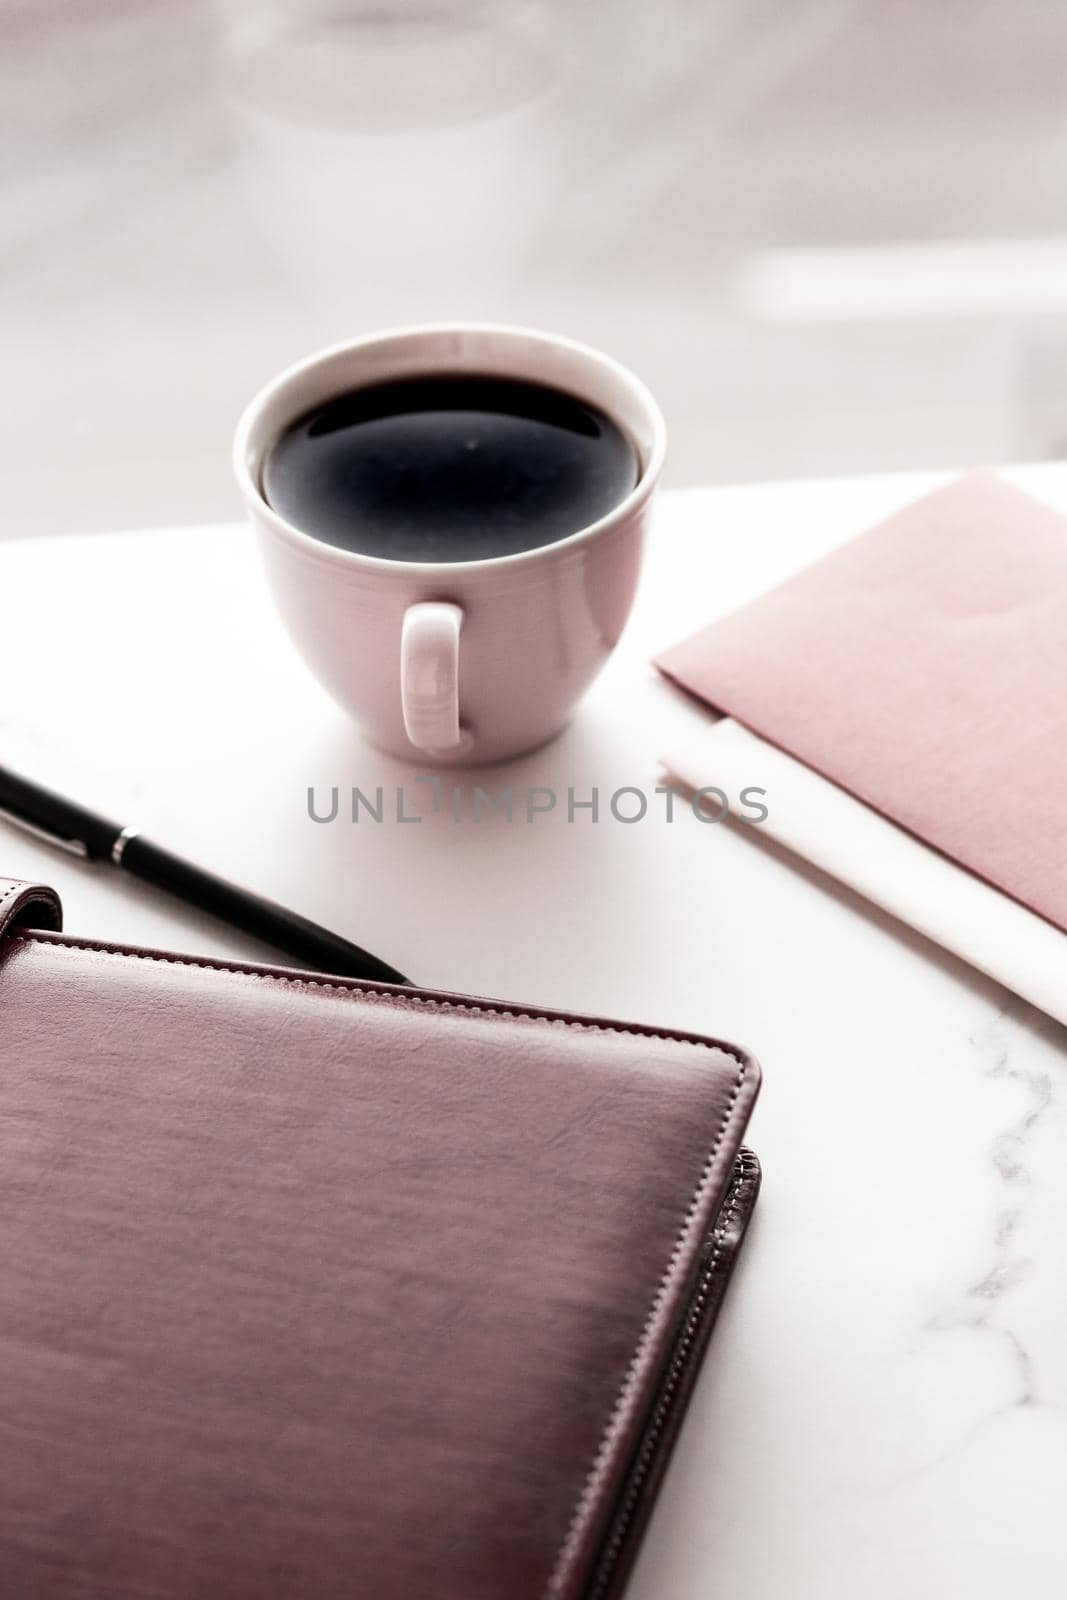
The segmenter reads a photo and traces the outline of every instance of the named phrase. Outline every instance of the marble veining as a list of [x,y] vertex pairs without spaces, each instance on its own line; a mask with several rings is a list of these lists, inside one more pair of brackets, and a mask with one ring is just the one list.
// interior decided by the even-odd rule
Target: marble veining
[[1056,1086],[1051,1072],[1021,1063],[1013,1050],[1012,1036],[1006,1025],[1013,1013],[1027,1007],[1012,998],[969,1037],[977,1070],[985,1080],[1009,1083],[1017,1092],[1017,1103],[1010,1120],[993,1140],[986,1159],[995,1176],[996,1187],[989,1230],[988,1266],[979,1278],[966,1285],[945,1308],[927,1322],[924,1333],[966,1329],[997,1342],[1011,1373],[1010,1396],[982,1414],[956,1448],[939,1458],[939,1464],[966,1448],[980,1430],[1000,1420],[1009,1410],[1038,1406],[1041,1401],[1036,1363],[1027,1345],[1025,1328],[1012,1305],[1013,1292],[1035,1271],[1035,1262],[1022,1243],[1035,1176],[1031,1166],[1034,1135],[1055,1104]]

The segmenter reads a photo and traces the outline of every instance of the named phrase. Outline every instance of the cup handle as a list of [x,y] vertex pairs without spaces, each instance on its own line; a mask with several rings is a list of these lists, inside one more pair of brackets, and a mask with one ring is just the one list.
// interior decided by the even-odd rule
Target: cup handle
[[401,641],[401,700],[405,731],[412,744],[428,753],[451,750],[461,743],[458,695],[459,643],[463,612],[459,606],[446,602],[421,602],[409,606],[403,618]]

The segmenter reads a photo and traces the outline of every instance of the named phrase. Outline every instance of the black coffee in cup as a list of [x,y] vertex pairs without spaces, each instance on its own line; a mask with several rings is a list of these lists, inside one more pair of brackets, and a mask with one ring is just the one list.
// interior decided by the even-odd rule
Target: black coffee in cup
[[392,380],[339,395],[289,426],[264,460],[262,492],[270,506],[302,532],[334,546],[386,559],[421,562],[468,562],[510,555],[556,542],[599,520],[624,500],[639,479],[636,452],[618,426],[596,406],[548,386],[494,377],[458,373]]

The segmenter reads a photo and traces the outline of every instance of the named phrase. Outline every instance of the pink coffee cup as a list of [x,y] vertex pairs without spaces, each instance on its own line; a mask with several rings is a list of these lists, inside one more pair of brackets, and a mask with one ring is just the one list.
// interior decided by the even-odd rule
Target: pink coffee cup
[[[665,426],[656,402],[637,378],[609,357],[568,339],[515,327],[473,324],[424,326],[372,335],[315,354],[279,375],[253,401],[238,424],[234,456],[237,479],[256,529],[275,601],[294,641],[324,686],[354,716],[368,741],[395,755],[440,766],[503,760],[541,744],[559,731],[611,652],[630,613],[640,567],[649,503],[664,460]],[[262,489],[263,461],[288,424],[340,393],[387,379],[464,371],[554,386],[600,408],[623,430],[637,454],[637,485],[606,516],[564,538],[520,553],[450,564],[385,559],[329,545],[301,531],[269,506]]]

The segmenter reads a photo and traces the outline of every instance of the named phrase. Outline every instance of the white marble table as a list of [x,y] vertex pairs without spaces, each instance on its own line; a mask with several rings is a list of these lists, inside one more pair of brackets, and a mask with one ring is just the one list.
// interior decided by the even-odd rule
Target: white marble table
[[[639,609],[616,657],[565,736],[539,754],[466,780],[459,822],[448,805],[417,824],[309,820],[307,786],[393,790],[413,774],[364,746],[302,668],[270,611],[248,534],[228,526],[0,545],[4,610],[0,758],[154,831],[160,839],[368,944],[423,982],[708,1031],[744,1042],[763,1059],[766,1086],[751,1134],[767,1170],[760,1211],[631,1588],[635,1600],[950,1600],[1016,1593],[1047,1600],[1067,1593],[1067,1538],[1061,1530],[1067,1451],[1067,1034],[984,979],[740,827],[702,825],[681,806],[668,824],[660,797],[640,824],[566,819],[565,804],[531,822],[469,816],[474,781],[492,790],[655,788],[658,754],[700,722],[703,712],[661,682],[647,663],[651,651],[760,590],[937,481],[930,476],[683,492],[663,498]],[[63,892],[70,931],[226,954],[263,954],[119,875],[86,866],[2,827],[0,872],[49,878]],[[1067,468],[1013,472],[1016,480],[1067,507]]]

